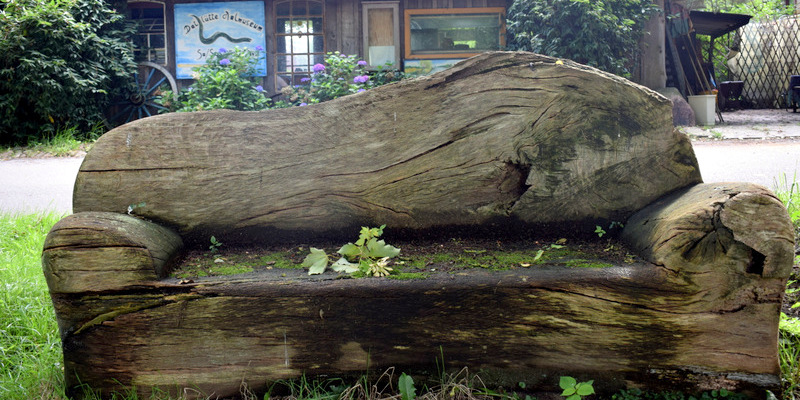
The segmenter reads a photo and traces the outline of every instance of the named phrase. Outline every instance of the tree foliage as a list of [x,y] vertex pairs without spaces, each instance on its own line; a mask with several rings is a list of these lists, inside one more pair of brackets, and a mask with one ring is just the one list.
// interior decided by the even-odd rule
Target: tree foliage
[[708,11],[741,14],[751,15],[754,21],[759,21],[775,19],[784,16],[793,14],[794,8],[794,4],[789,5],[783,0],[748,0],[744,1],[736,0],[703,0],[703,8]]
[[127,40],[133,33],[132,27],[103,0],[0,0],[0,112],[0,143],[20,143],[39,139],[65,127],[76,127],[85,133],[103,121],[103,112],[110,102],[116,88],[122,87],[135,68],[131,46]]
[[[702,8],[708,11],[752,15],[751,23],[775,20],[781,17],[792,15],[794,11],[794,5],[786,5],[784,0],[749,0],[745,1],[725,0],[705,0],[695,6]],[[731,51],[739,51],[740,39],[735,30],[714,40],[713,56],[712,60],[717,79],[721,81],[734,79],[736,77],[731,74],[727,65],[727,61]],[[706,55],[710,45],[710,37],[699,34],[700,47]]]
[[513,50],[526,50],[555,57],[566,58],[624,76],[629,76],[638,53],[638,41],[644,33],[643,28],[644,24],[657,9],[650,0],[515,0],[508,11],[509,48]]

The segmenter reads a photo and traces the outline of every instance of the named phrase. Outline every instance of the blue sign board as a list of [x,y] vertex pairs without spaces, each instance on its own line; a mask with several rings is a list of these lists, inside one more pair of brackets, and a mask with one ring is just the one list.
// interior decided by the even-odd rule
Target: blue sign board
[[[244,1],[238,2],[194,3],[174,5],[174,17],[176,74],[178,79],[192,79],[192,68],[204,65],[207,57],[221,48],[230,49],[238,47],[262,51],[258,54],[263,55],[266,44],[264,1]],[[266,76],[266,59],[261,57],[257,66],[257,76]]]

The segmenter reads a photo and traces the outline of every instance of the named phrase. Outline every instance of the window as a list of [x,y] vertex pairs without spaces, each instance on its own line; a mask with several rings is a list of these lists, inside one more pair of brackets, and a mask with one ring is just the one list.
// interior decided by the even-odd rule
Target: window
[[466,58],[485,51],[501,49],[505,45],[504,8],[465,8],[460,9],[437,9],[405,10],[405,54],[406,58]]
[[314,0],[291,0],[277,3],[275,7],[277,35],[275,69],[277,77],[276,88],[279,89],[284,86],[301,84],[302,78],[310,78],[313,65],[324,62],[325,47],[324,42],[324,2]]
[[399,1],[375,1],[362,3],[363,15],[363,40],[365,52],[365,59],[370,67],[375,68],[389,64],[393,64],[395,68],[399,68],[398,62],[400,58],[399,17]]
[[128,10],[130,14],[130,20],[134,21],[137,27],[137,32],[133,37],[134,53],[134,57],[137,62],[148,61],[163,65],[167,65],[167,58],[164,15],[164,4],[155,2],[146,2],[134,2],[128,4]]

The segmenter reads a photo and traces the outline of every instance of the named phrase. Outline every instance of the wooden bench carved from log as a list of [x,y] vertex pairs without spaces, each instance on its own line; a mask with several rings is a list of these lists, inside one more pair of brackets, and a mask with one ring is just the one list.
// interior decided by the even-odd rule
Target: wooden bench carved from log
[[[611,386],[636,385],[652,388],[775,390],[780,387],[777,354],[778,309],[793,258],[793,232],[785,208],[767,189],[751,184],[702,184],[690,142],[672,129],[670,103],[655,93],[617,77],[580,65],[529,53],[483,53],[439,74],[382,87],[314,106],[259,112],[219,111],[161,115],[119,127],[100,138],[81,166],[74,192],[74,214],[59,222],[48,235],[42,260],[60,326],[68,386],[82,382],[106,393],[122,387],[196,388],[223,396],[236,394],[243,379],[251,388],[263,389],[268,381],[308,374],[342,374],[392,366],[408,371],[425,370],[443,352],[449,364],[547,386],[560,373],[592,377]],[[185,244],[222,236],[227,243],[308,240],[324,236],[350,240],[358,226],[386,224],[407,234],[441,232],[445,241],[451,229],[470,227],[513,232],[534,230],[593,229],[597,222],[624,221],[623,239],[646,261],[600,269],[550,267],[433,275],[420,280],[310,278],[301,271],[267,271],[256,275],[217,277],[187,284],[164,277]]]

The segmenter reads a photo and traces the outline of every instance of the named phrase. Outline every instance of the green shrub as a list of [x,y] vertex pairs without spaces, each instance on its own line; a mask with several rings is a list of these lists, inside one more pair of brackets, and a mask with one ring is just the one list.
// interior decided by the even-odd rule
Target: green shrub
[[4,0],[0,12],[0,94],[0,143],[25,143],[32,140],[36,141],[65,127],[75,127],[82,132],[87,132],[104,120],[103,113],[112,100],[117,88],[123,87],[135,69],[131,47],[127,40],[133,33],[132,26],[103,0]]
[[[251,111],[264,109],[270,106],[270,99],[266,97],[263,87],[257,83],[256,70],[256,62],[263,57],[263,49],[250,50],[238,47],[232,50],[221,48],[209,56],[204,66],[194,69],[194,77],[195,81],[189,89],[181,92],[179,96],[178,104],[165,103],[171,110],[182,111],[195,111],[217,109],[230,109],[244,111]],[[168,99],[172,97],[168,94],[162,97]]]
[[566,58],[623,76],[629,76],[638,54],[638,40],[644,34],[643,25],[657,9],[650,0],[610,0],[602,1],[580,0],[515,0],[508,11],[507,27],[509,35],[508,47],[513,50],[521,50],[530,51],[555,57]]

